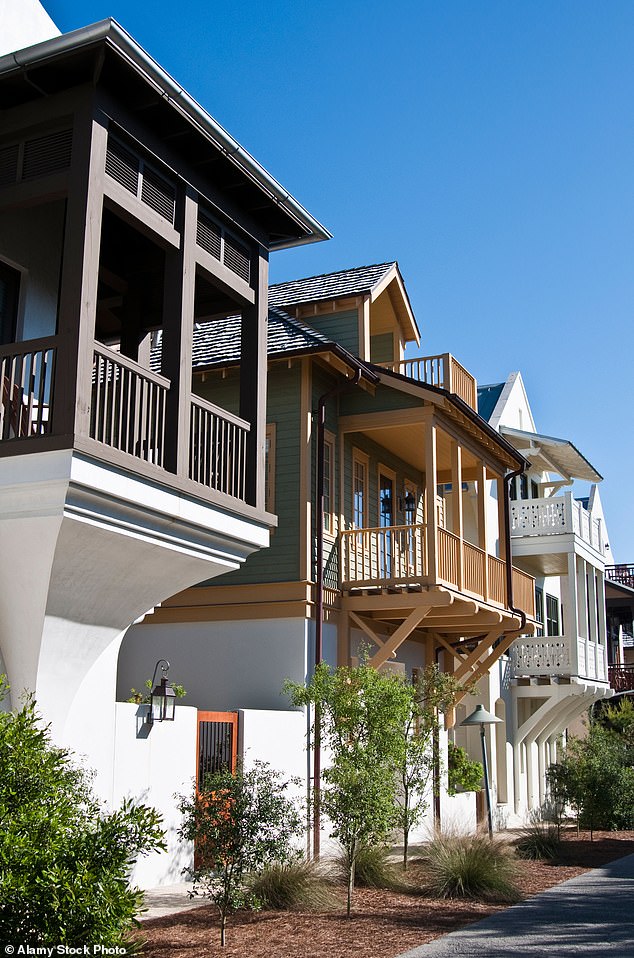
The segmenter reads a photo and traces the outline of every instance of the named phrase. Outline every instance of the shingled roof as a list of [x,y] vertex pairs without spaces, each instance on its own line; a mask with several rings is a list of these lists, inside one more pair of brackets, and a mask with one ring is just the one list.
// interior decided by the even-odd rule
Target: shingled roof
[[[194,329],[193,338],[192,365],[194,369],[207,368],[220,365],[231,365],[240,361],[241,349],[241,316],[235,315],[197,324]],[[268,355],[272,357],[289,353],[312,352],[329,349],[341,352],[341,347],[321,333],[289,315],[279,308],[270,307],[268,317]],[[161,359],[161,341],[160,336],[152,347],[151,368],[156,371],[160,371]]]
[[376,265],[353,268],[273,285],[269,286],[269,304],[273,306],[286,306],[331,299],[337,299],[368,294],[384,278],[387,273],[397,265],[395,261]]

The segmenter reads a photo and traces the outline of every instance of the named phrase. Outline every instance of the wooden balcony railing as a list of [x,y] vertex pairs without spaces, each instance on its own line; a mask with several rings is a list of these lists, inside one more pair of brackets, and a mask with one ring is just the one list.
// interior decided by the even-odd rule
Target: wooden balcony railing
[[608,668],[609,684],[616,692],[634,691],[634,665],[610,665]]
[[95,344],[93,362],[93,380],[90,425],[90,438],[142,460],[160,467],[164,467],[166,398],[170,385],[170,380],[141,367],[131,360],[99,344]]
[[191,412],[189,478],[207,487],[241,500],[245,498],[247,452],[247,438],[250,428],[249,423],[199,397],[193,397]]
[[419,357],[398,362],[380,363],[383,367],[419,382],[443,388],[458,395],[462,399],[473,409],[477,411],[477,383],[473,376],[449,353],[426,357]]
[[56,350],[55,338],[45,338],[25,343],[17,343],[0,347],[0,440],[22,439],[49,434],[51,428],[51,407],[54,385]]
[[[427,566],[426,527],[422,524],[348,530],[341,533],[341,587],[344,591],[356,588],[379,588],[399,585],[424,584],[437,584],[429,579]],[[506,608],[506,565],[504,561],[491,555],[443,528],[439,528],[437,543],[437,581]],[[533,619],[535,614],[534,578],[513,568],[514,604]]]
[[368,528],[341,532],[341,574],[342,588],[355,588],[419,582],[426,577],[425,526],[420,524],[379,528]]
[[616,565],[610,565],[605,567],[605,572],[606,578],[612,581],[634,588],[634,564],[618,564]]

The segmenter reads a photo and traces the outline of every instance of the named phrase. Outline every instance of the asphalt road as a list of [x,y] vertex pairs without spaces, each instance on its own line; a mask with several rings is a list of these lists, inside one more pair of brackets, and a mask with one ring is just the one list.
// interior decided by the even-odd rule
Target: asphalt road
[[581,956],[587,958],[634,958],[634,854],[563,883],[472,925],[404,953],[397,958],[516,958],[521,955],[543,958],[569,958]]

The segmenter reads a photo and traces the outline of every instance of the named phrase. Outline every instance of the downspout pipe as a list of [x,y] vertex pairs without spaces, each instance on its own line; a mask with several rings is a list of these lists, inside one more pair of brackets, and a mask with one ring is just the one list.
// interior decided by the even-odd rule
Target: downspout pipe
[[507,606],[510,611],[515,615],[519,616],[521,622],[520,629],[520,633],[524,631],[527,621],[527,617],[525,611],[514,607],[511,544],[510,500],[509,487],[512,480],[525,472],[527,464],[524,461],[520,468],[505,475],[503,479],[505,532],[506,538],[506,564]]
[[[338,384],[319,397],[317,412],[317,479],[315,525],[316,537],[316,563],[315,580],[316,586],[315,609],[315,668],[321,663],[323,656],[323,631],[324,577],[323,566],[324,544],[323,515],[324,503],[325,424],[326,408],[328,401],[350,388],[358,385],[361,379],[362,370],[359,366],[355,371],[353,377]],[[318,860],[320,853],[320,799],[321,753],[320,720],[319,710],[315,708],[313,755],[313,857]]]

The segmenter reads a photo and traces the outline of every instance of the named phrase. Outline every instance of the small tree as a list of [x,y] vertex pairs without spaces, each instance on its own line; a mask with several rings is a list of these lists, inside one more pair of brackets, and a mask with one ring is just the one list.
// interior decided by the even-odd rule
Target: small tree
[[448,742],[448,795],[455,795],[458,788],[468,791],[476,791],[481,790],[484,771],[483,766],[480,762],[470,759],[465,749],[450,742]]
[[322,806],[332,825],[332,835],[342,844],[347,870],[347,916],[351,913],[356,858],[362,845],[385,843],[397,821],[396,794],[398,785],[397,772],[402,751],[402,732],[411,710],[412,689],[397,677],[382,674],[364,663],[355,668],[341,667],[332,672],[326,663],[320,663],[310,683],[306,687],[288,682],[285,687],[295,705],[313,705],[320,714],[321,738],[329,753],[330,765],[323,772]]
[[401,787],[397,800],[398,805],[397,822],[403,833],[403,868],[407,869],[410,832],[420,821],[428,805],[426,793],[433,776],[435,759],[435,746],[439,730],[439,716],[453,707],[457,694],[461,689],[460,683],[449,673],[443,673],[435,664],[425,669],[418,681],[410,690],[406,720],[401,730],[398,767]]
[[191,874],[194,882],[193,894],[211,899],[219,909],[221,946],[225,946],[227,918],[230,912],[246,903],[248,896],[244,886],[245,873],[257,871],[270,864],[288,862],[300,854],[292,843],[303,831],[303,823],[297,807],[286,795],[288,785],[266,763],[256,762],[247,770],[239,767],[236,772],[220,771],[207,776],[202,789],[191,797],[180,797],[179,807],[184,816],[179,837],[195,842],[196,864]]
[[90,776],[73,762],[70,752],[52,745],[47,727],[42,728],[30,698],[18,712],[0,712],[0,940],[43,945],[76,945],[131,946],[130,932],[139,925],[135,918],[142,904],[142,892],[129,886],[129,871],[139,855],[165,847],[158,812],[146,806],[125,802],[117,812],[105,813],[92,793]]

